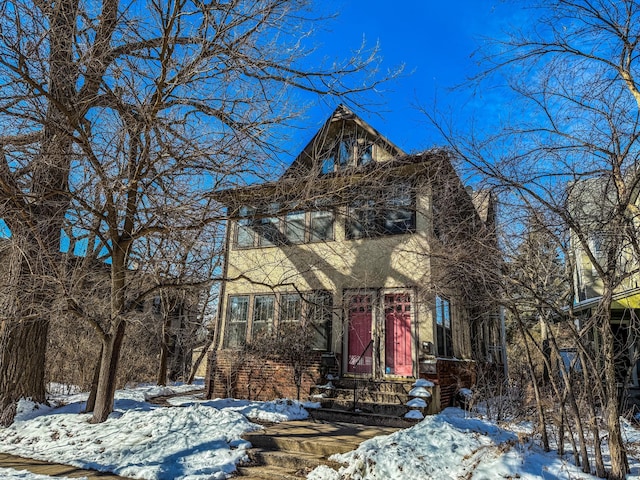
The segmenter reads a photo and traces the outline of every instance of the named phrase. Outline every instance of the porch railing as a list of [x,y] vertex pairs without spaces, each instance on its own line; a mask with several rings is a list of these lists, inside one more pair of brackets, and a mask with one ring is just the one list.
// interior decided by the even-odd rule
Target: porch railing
[[[354,383],[353,384],[353,410],[355,411],[357,407],[357,395],[359,380],[357,377],[353,379]],[[364,349],[358,359],[353,365],[354,369],[355,370],[364,357],[366,353],[373,344],[373,340],[372,338]]]

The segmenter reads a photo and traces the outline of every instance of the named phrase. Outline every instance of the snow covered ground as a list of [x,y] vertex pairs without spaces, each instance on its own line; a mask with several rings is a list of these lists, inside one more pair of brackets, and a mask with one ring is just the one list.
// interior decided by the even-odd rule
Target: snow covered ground
[[[364,479],[471,479],[475,480],[518,479],[529,480],[540,479],[569,480],[597,478],[583,473],[576,466],[552,453],[545,453],[529,439],[529,429],[521,426],[508,430],[486,421],[467,417],[464,411],[456,408],[448,408],[440,414],[428,417],[410,429],[402,430],[388,436],[374,438],[362,443],[357,450],[331,457],[331,459],[346,465],[337,471],[324,467],[317,468],[307,478],[311,480]],[[640,433],[630,425],[626,425],[625,432],[640,445]],[[632,459],[634,471],[627,478],[637,478],[640,471],[640,459]]]
[[[14,426],[0,429],[0,451],[21,456],[110,472],[129,477],[153,480],[214,480],[226,478],[234,472],[236,464],[245,459],[249,443],[241,439],[242,433],[262,428],[249,420],[278,421],[306,418],[308,414],[300,404],[291,401],[253,402],[228,399],[200,400],[190,393],[191,386],[167,387],[144,386],[117,392],[114,412],[104,424],[94,425],[88,423],[89,415],[80,414],[87,394],[54,395],[53,400],[63,406],[57,408],[38,406],[23,400]],[[468,418],[460,409],[447,409],[441,414],[428,417],[411,428],[364,442],[357,450],[332,457],[345,465],[338,471],[325,467],[314,470],[308,477],[313,480],[360,479],[452,479],[465,478],[477,480],[503,478],[540,479],[594,479],[552,453],[544,453],[530,440],[527,426],[499,426],[476,418]],[[632,472],[628,479],[640,478],[640,431],[625,423],[624,430],[631,450],[636,456],[631,458]],[[47,480],[51,477],[0,468],[0,479]],[[148,402],[152,397],[180,393],[169,402],[179,408],[161,407]]]

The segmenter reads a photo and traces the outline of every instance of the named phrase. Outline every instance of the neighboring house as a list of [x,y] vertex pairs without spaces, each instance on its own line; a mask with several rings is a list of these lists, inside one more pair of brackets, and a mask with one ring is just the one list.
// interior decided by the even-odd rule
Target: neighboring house
[[[610,183],[599,179],[590,179],[577,182],[571,186],[571,210],[587,240],[588,248],[599,264],[606,265],[611,246],[614,255],[616,283],[610,307],[611,325],[615,340],[614,348],[616,356],[619,385],[627,391],[627,401],[640,407],[640,334],[638,334],[640,309],[640,273],[636,254],[626,234],[620,235],[613,231],[609,220],[616,207],[614,188]],[[603,292],[603,282],[588,254],[578,240],[576,232],[572,231],[570,236],[572,256],[574,261],[573,277],[575,298],[571,309],[578,318],[580,326],[595,314]],[[597,342],[597,334],[593,338]]]
[[[433,381],[431,411],[450,405],[457,389],[473,384],[476,353],[481,352],[483,362],[494,356],[499,341],[496,317],[476,300],[482,296],[472,279],[477,275],[457,263],[481,256],[480,239],[491,241],[495,210],[490,194],[470,194],[459,181],[446,151],[437,149],[409,156],[350,111],[340,105],[278,181],[220,192],[215,197],[226,205],[229,217],[223,282],[220,292],[218,336],[208,362],[207,391],[209,396],[266,399],[296,396],[296,384],[305,395],[317,384],[327,384],[326,374],[334,386],[375,385],[381,393],[387,385],[402,386],[406,392],[418,377]],[[284,338],[291,347],[256,356],[251,353]],[[307,338],[288,336],[295,326],[306,326]],[[287,373],[301,365],[304,371],[297,379]],[[291,359],[292,350],[304,359]]]

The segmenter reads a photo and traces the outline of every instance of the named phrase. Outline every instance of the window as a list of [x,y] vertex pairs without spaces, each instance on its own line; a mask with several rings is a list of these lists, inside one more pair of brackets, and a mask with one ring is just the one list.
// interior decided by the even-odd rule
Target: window
[[453,356],[452,337],[450,306],[450,302],[446,299],[436,295],[435,303],[436,313],[437,343],[437,355],[449,357]]
[[378,223],[379,217],[378,209],[374,200],[359,200],[350,205],[348,211],[346,228],[345,232],[348,239],[357,239],[379,235]]
[[247,326],[249,303],[249,296],[230,296],[229,300],[227,322],[227,330],[225,338],[225,348],[238,348],[245,344]]
[[301,211],[287,213],[285,217],[285,229],[284,231],[287,242],[291,244],[297,244],[304,243],[305,239],[305,212]]
[[264,332],[266,333],[270,332],[273,326],[275,305],[275,295],[256,295],[254,298],[253,321],[252,328],[252,337],[255,338]]
[[415,230],[415,212],[413,208],[413,201],[408,184],[402,184],[395,187],[390,198],[387,202],[386,208],[384,212],[384,232],[388,234],[400,234],[410,232]]
[[225,337],[223,341],[224,348],[240,348],[245,344],[248,338],[259,342],[262,335],[269,333],[279,326],[289,325],[296,328],[300,327],[311,334],[311,349],[326,351],[330,349],[331,335],[331,326],[332,296],[330,292],[321,290],[301,294],[267,294],[233,295],[228,298],[226,328]]
[[358,165],[367,165],[373,161],[373,145],[370,143],[365,143],[359,146],[358,157]]
[[255,237],[253,215],[255,214],[255,210],[249,207],[244,206],[240,208],[239,215],[240,217],[237,222],[236,237],[236,245],[239,247],[254,247],[254,235]]
[[292,245],[304,243],[308,241],[313,242],[334,240],[334,212],[328,209],[332,199],[322,199],[313,208],[319,209],[308,213],[301,210],[296,210],[280,216],[276,216],[279,207],[275,204],[271,205],[266,212],[267,216],[256,220],[254,208],[242,207],[239,212],[240,217],[236,223],[235,246],[239,248],[263,247],[277,245]]
[[330,240],[334,240],[334,232],[333,228],[334,222],[334,216],[333,212],[324,210],[326,211],[312,211],[310,214],[310,227],[309,225],[310,234],[309,241],[314,242]]
[[280,296],[280,303],[279,322],[295,322],[300,321],[302,310],[302,299],[299,294],[285,294]]
[[306,306],[306,313],[305,317],[307,322],[308,327],[313,329],[313,336],[312,347],[313,349],[326,351],[330,349],[332,297],[331,292],[321,291],[305,294]]
[[327,174],[335,171],[335,158],[332,152],[329,155],[322,160],[321,173],[323,174]]
[[415,221],[414,200],[409,184],[400,184],[391,189],[385,189],[378,191],[372,191],[371,194],[381,197],[382,201],[375,201],[371,199],[360,199],[355,201],[349,206],[345,230],[347,239],[356,239],[386,235],[402,234],[415,231]]
[[[279,218],[275,216],[270,216],[261,218],[259,222],[258,241],[259,246],[271,246],[282,243],[282,239],[279,226],[280,222]],[[276,202],[269,205],[266,213],[273,214],[277,213],[280,207]]]
[[373,143],[365,138],[361,138],[351,135],[347,135],[341,139],[329,150],[325,152],[321,165],[321,174],[327,174],[342,169],[355,166],[362,166],[367,165],[373,162]]

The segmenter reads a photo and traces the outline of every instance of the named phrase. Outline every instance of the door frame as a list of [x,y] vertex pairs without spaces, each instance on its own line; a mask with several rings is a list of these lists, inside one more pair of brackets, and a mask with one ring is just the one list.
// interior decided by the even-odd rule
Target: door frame
[[[343,289],[342,296],[342,306],[344,323],[343,334],[343,361],[342,369],[343,375],[350,376],[360,376],[377,378],[379,375],[379,360],[378,345],[379,341],[375,340],[379,337],[377,325],[379,314],[379,297],[377,289],[350,289]],[[348,372],[349,352],[349,328],[350,316],[349,307],[351,298],[359,295],[367,295],[371,297],[372,316],[371,323],[371,336],[373,343],[371,347],[372,355],[372,369],[371,373]]]
[[409,331],[411,336],[410,340],[412,369],[411,377],[416,378],[417,368],[417,348],[418,342],[417,319],[417,292],[415,287],[406,287],[404,288],[384,288],[380,290],[379,300],[381,316],[381,327],[380,332],[384,333],[379,340],[379,361],[381,365],[380,370],[382,376],[390,378],[408,378],[407,376],[403,376],[392,373],[388,374],[386,372],[386,316],[384,300],[385,295],[396,294],[411,294],[410,327]]

